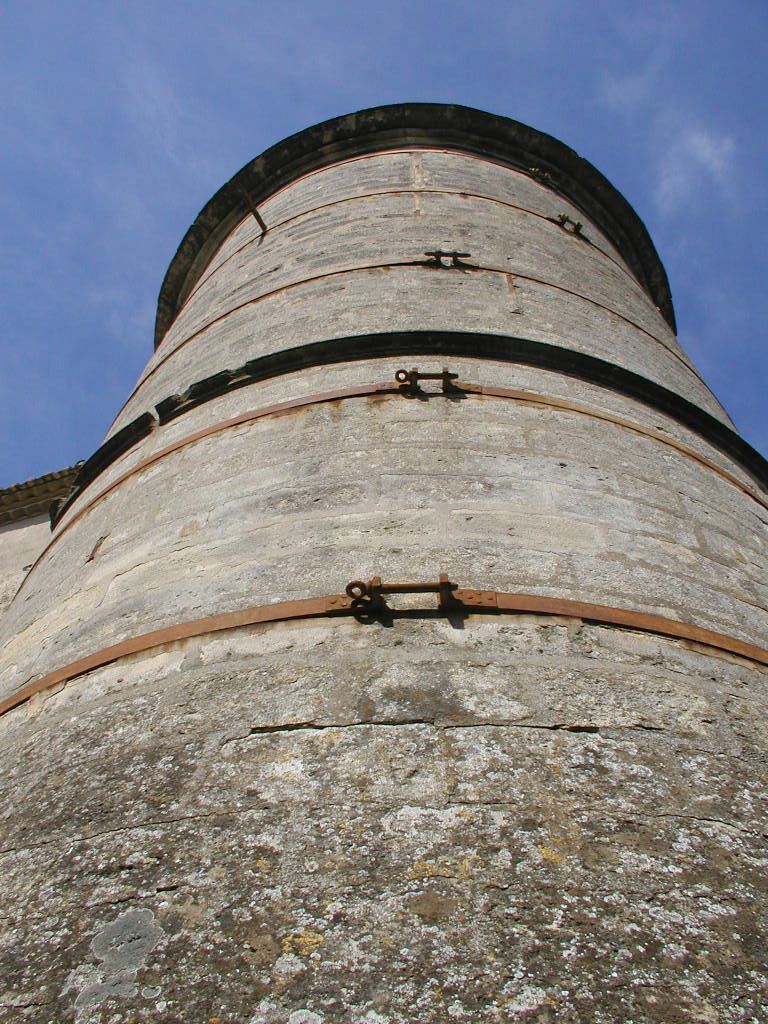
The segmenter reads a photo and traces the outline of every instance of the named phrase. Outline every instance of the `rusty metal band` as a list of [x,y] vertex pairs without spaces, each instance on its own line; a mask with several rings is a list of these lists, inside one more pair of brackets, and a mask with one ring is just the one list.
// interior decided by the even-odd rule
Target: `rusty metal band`
[[[544,213],[492,196],[463,189],[440,189],[423,187],[425,188],[412,188],[384,189],[373,192],[350,196],[320,204],[269,224],[268,230],[272,232],[302,218],[326,209],[349,203],[375,198],[379,196],[422,195],[457,196],[488,202],[529,215],[557,226],[553,218]],[[245,241],[218,263],[212,263],[188,294],[179,308],[177,316],[183,311],[190,300],[208,280],[220,271],[225,265],[252,245],[256,245],[263,238],[263,234]],[[587,244],[615,265],[617,269],[635,285],[639,293],[648,298],[647,293],[636,279],[624,265],[585,235],[579,235],[579,239]],[[240,223],[254,216],[253,210],[249,210]],[[409,150],[408,152],[430,152]]]
[[[335,594],[321,597],[263,605],[179,623],[133,637],[63,666],[26,685],[0,702],[0,715],[7,713],[38,694],[121,659],[193,637],[255,625],[312,618],[355,616],[355,600],[346,594]],[[479,614],[529,614],[575,618],[605,626],[614,626],[695,643],[768,666],[768,650],[727,635],[661,616],[586,602],[535,595],[453,588],[450,607],[436,610],[448,616],[456,613]]]
[[394,382],[335,389],[295,399],[288,400],[246,412],[211,425],[187,435],[149,455],[119,476],[78,510],[77,514],[67,521],[55,537],[59,536],[80,516],[126,480],[158,461],[177,451],[211,435],[271,416],[277,416],[300,408],[357,397],[368,397],[378,394],[400,394],[401,390]]
[[[302,398],[289,400],[244,413],[201,429],[170,444],[149,455],[118,476],[107,486],[78,508],[74,514],[65,520],[62,516],[56,523],[57,530],[35,560],[14,596],[14,601],[36,568],[51,549],[76,522],[109,494],[129,479],[160,460],[187,446],[217,433],[267,417],[280,415],[299,408],[356,397],[368,397],[378,394],[401,393],[401,389],[394,383],[385,383],[338,389]],[[74,506],[69,504],[64,515]],[[81,495],[75,494],[75,501]]]
[[[438,268],[427,261],[415,260],[376,264],[368,264],[325,272],[283,285],[242,302],[204,324],[186,337],[174,348],[164,354],[140,379],[126,401],[124,408],[147,381],[169,360],[193,341],[213,327],[244,309],[275,297],[286,292],[322,281],[343,276],[380,270],[423,269],[434,272],[452,272],[444,268]],[[658,344],[683,364],[688,371],[698,376],[685,359],[670,349],[662,340],[642,326],[613,308],[591,297],[561,285],[507,268],[489,267],[472,265],[467,267],[467,272],[494,274],[540,285],[579,299],[617,318]]]
[[[124,482],[160,460],[192,444],[223,431],[254,422],[265,417],[278,416],[301,408],[354,398],[394,395],[408,397],[408,390],[391,381],[376,384],[336,389],[300,398],[289,400],[246,412],[203,428],[157,450],[118,476],[108,485],[79,507],[70,517],[59,519],[57,531],[36,559],[16,592],[20,593],[32,573],[54,545],[77,521]],[[578,403],[533,392],[456,381],[454,396],[480,396],[497,398],[574,413],[607,422],[662,443],[719,475],[768,511],[768,501],[733,474],[681,442],[662,432],[616,415]],[[450,397],[450,393],[434,392],[431,397]]]
[[[275,198],[296,185],[335,167],[373,160],[385,156],[431,154],[436,153],[464,158],[510,170],[509,163],[484,154],[437,145],[422,146],[405,144],[405,145],[379,149],[346,157],[325,165],[314,168],[293,178],[266,196],[264,202]],[[515,172],[536,180],[529,168],[521,166],[514,168]],[[543,186],[546,190],[561,194],[563,198],[568,198],[553,185],[549,184]],[[586,212],[572,200],[568,200],[587,216]]]
[[764,498],[736,476],[688,446],[657,429],[645,426],[617,415],[592,408],[579,403],[509,388],[468,385],[462,383],[460,387],[486,396],[509,399],[575,413],[614,424],[640,435],[654,439],[668,446],[719,475],[763,507],[768,511],[768,498]]

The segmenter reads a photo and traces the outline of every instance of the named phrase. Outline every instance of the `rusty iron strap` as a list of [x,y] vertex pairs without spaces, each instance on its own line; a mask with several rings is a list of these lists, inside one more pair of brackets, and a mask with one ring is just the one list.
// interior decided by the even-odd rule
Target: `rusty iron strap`
[[768,500],[764,499],[736,476],[664,432],[651,427],[647,427],[617,415],[592,408],[581,403],[517,389],[472,384],[458,380],[458,375],[445,368],[440,372],[422,373],[416,367],[411,370],[399,369],[395,374],[395,380],[401,384],[404,395],[421,394],[419,384],[421,380],[441,381],[442,391],[437,393],[450,397],[477,395],[498,398],[575,413],[613,424],[661,442],[718,474],[768,510]]
[[77,509],[70,518],[66,518],[73,506],[70,506],[56,525],[57,530],[35,560],[15,594],[14,601],[34,571],[49,551],[68,530],[87,512],[127,480],[158,461],[189,445],[219,432],[252,422],[265,417],[283,414],[299,408],[355,397],[369,397],[378,394],[401,393],[401,388],[391,383],[376,384],[337,389],[299,399],[293,399],[244,413],[187,435],[149,455],[119,475],[109,484]]
[[614,424],[638,434],[657,440],[711,470],[735,486],[768,511],[768,501],[733,474],[666,433],[651,427],[646,427],[631,420],[578,403],[510,388],[472,385],[457,381],[454,386],[458,389],[487,396],[513,400],[528,404],[538,405],[576,413]]
[[263,623],[350,613],[352,602],[345,594],[332,596],[264,605],[189,621],[138,635],[61,667],[30,683],[0,702],[0,716],[30,699],[34,695],[128,656],[148,651],[167,644],[201,635]]
[[[463,188],[388,188],[321,204],[273,223],[272,228],[281,227],[308,214],[341,204],[383,196],[413,195],[464,196],[493,203],[552,222],[552,218],[547,214],[504,200],[497,196],[490,196]],[[419,155],[426,153],[439,153],[457,156],[458,151],[438,146],[421,147],[407,146],[348,158],[332,166],[339,167],[345,164],[402,154]],[[531,178],[549,190],[560,195],[575,209],[581,210],[580,205],[572,198],[564,194],[549,174],[543,179],[537,168],[514,167],[515,172]],[[208,270],[186,296],[176,310],[175,317],[179,314],[188,301],[211,276],[229,260],[254,243],[250,239],[215,266],[208,265]],[[616,259],[592,241],[590,245],[613,263],[645,296],[649,295],[632,271],[621,261]],[[329,170],[329,165],[302,174],[278,188],[265,199],[265,203],[272,200],[301,181]],[[509,165],[489,157],[464,151],[460,155],[464,158],[509,169]],[[615,249],[602,228],[593,221],[593,225],[608,245]],[[247,199],[250,209],[254,204],[249,192]],[[162,344],[162,338],[155,346],[157,350]]]
[[454,108],[407,106],[376,110],[376,127],[361,128],[363,119],[337,119],[291,137],[250,163],[212,198],[188,231],[164,281],[159,299],[155,335],[158,344],[170,327],[184,295],[221,244],[241,201],[235,185],[243,181],[260,203],[300,176],[362,154],[389,149],[450,149],[462,152],[468,151],[494,163],[549,179],[548,185],[586,212],[587,219],[600,228],[616,245],[674,331],[674,314],[665,273],[642,223],[620,194],[593,168],[555,140],[539,138],[538,134],[520,125],[496,121],[473,111],[471,130],[465,120],[459,122]]
[[574,600],[534,595],[458,588],[442,573],[438,582],[383,584],[378,576],[367,582],[352,581],[343,594],[262,605],[176,624],[133,637],[63,666],[26,685],[0,702],[0,715],[7,713],[38,694],[123,658],[193,637],[255,625],[311,618],[346,616],[369,622],[384,608],[383,595],[391,593],[438,593],[437,612],[448,615],[464,612],[470,614],[529,614],[575,618],[601,625],[615,626],[695,643],[768,666],[768,650],[733,637],[663,616]]
[[[523,365],[554,372],[615,392],[664,414],[690,429],[739,464],[768,491],[768,462],[721,419],[666,387],[625,368],[579,351],[519,336],[457,331],[410,331],[370,333],[312,342],[249,359],[239,368],[222,371],[190,385],[185,394],[218,381],[212,392],[217,393],[313,368],[387,358],[440,357],[479,359],[507,365]],[[169,396],[156,406],[157,413],[178,396]]]
[[185,447],[214,434],[270,416],[276,416],[301,408],[356,397],[370,397],[379,394],[400,394],[402,389],[392,382],[341,388],[301,398],[288,400],[244,413],[201,429],[170,444],[149,455],[121,474],[77,510],[53,536],[32,567],[34,568],[55,542],[84,514],[125,481],[156,462]]
[[63,518],[46,546],[36,559],[14,596],[21,592],[30,576],[48,552],[69,529],[87,512],[128,479],[165,457],[213,434],[271,416],[314,405],[352,398],[380,395],[401,395],[408,398],[420,393],[419,380],[438,380],[442,382],[442,390],[433,394],[451,397],[479,395],[500,398],[575,413],[608,422],[663,443],[721,476],[768,511],[768,501],[730,472],[663,432],[578,403],[521,390],[470,384],[456,380],[457,375],[445,369],[436,373],[421,373],[415,368],[411,370],[400,369],[395,372],[395,383],[383,383],[338,389],[270,405],[209,426],[184,437],[156,451],[121,474],[74,512],[70,518]]

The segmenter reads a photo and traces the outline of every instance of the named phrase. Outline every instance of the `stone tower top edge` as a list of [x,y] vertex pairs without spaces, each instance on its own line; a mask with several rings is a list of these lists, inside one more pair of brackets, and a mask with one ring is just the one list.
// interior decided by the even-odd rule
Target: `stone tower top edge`
[[515,120],[464,106],[429,103],[408,103],[371,108],[334,118],[303,130],[279,142],[245,165],[209,200],[186,233],[168,269],[159,294],[155,333],[155,348],[159,345],[188,295],[226,234],[248,211],[287,184],[308,173],[360,155],[410,146],[449,149],[481,155],[530,174],[534,170],[543,182],[578,206],[613,242],[674,332],[677,326],[666,272],[644,223],[620,192],[591,164],[554,137]]

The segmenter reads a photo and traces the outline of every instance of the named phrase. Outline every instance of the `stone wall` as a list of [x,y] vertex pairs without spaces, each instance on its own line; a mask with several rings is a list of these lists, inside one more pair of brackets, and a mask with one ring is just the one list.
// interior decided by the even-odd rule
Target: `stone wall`
[[[0,718],[4,895],[0,1019],[265,1024],[400,1024],[455,1021],[756,1022],[765,1015],[765,665],[700,644],[564,616],[439,613],[432,598],[400,598],[383,621],[318,619],[209,632],[125,656],[43,691]],[[448,366],[463,382],[524,391],[515,399],[468,393],[384,393],[320,399],[326,391],[387,382],[406,361],[381,356],[285,374],[215,396],[154,430],[100,473],[69,507],[1,624],[0,699],[69,663],[132,637],[240,608],[338,593],[353,579],[435,580],[440,572],[464,587],[584,601],[672,619],[766,647],[766,494],[748,472],[695,430],[637,398],[547,369],[482,358],[418,359],[422,371]],[[417,330],[485,332],[540,340],[632,370],[729,423],[613,241],[568,200],[521,171],[467,154],[410,147],[317,170],[282,188],[253,215],[232,226],[159,347],[113,430],[202,378],[272,351],[368,332]],[[249,414],[292,398],[305,404],[251,419]],[[436,250],[470,253],[458,261],[424,256]]]
[[722,1021],[761,1020],[765,1007],[764,849],[766,673],[677,643],[568,620],[474,618],[458,629],[443,621],[397,621],[392,628],[323,622],[207,637],[99,671],[8,722],[4,743],[3,876],[8,915],[3,932],[4,1019],[13,1020],[310,1021]]
[[[722,416],[722,409],[691,367],[670,329],[610,243],[592,226],[583,226],[578,236],[558,225],[560,214],[577,222],[584,217],[571,203],[524,175],[468,155],[425,151],[371,156],[312,173],[262,205],[260,212],[270,229],[265,236],[251,215],[237,226],[192,293],[144,373],[141,386],[117,420],[118,427],[173,392],[222,369],[237,366],[254,355],[318,340],[385,330],[461,330],[522,335],[602,357],[661,382]],[[441,249],[470,252],[464,263],[479,269],[445,273],[407,264],[425,260],[425,252]]]

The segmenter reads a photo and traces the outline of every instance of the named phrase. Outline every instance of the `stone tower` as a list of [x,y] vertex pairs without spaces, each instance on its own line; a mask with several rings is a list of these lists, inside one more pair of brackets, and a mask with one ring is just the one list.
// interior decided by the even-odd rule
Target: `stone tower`
[[521,124],[462,107],[405,104],[342,117],[288,138],[245,167],[210,200],[183,240],[161,288],[155,353],[108,434],[52,516],[53,532],[1,621],[3,1021],[244,1024],[413,1024],[417,1022],[754,1022],[766,1020],[766,583],[767,463],[741,439],[677,341],[667,278],[641,220],[602,175],[560,142]]

